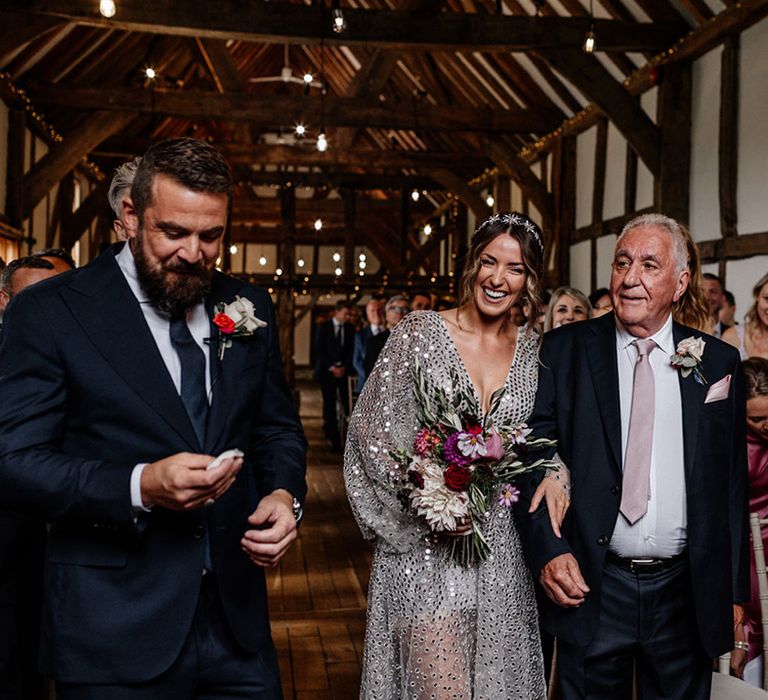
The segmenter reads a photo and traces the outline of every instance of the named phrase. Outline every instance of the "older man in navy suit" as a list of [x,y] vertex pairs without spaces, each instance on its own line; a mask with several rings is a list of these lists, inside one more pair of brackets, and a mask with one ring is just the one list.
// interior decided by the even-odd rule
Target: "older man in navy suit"
[[[0,344],[0,504],[38,514],[51,523],[47,554],[41,654],[42,670],[56,680],[59,698],[281,698],[275,650],[270,637],[263,567],[275,565],[296,536],[297,520],[305,490],[305,440],[280,366],[274,310],[266,292],[215,271],[233,185],[227,165],[213,147],[191,138],[158,142],[146,153],[133,184],[129,243],[110,249],[86,267],[29,289],[10,303]],[[213,458],[231,449],[236,451],[216,464]]]
[[[558,455],[570,469],[572,503],[560,537],[553,532],[544,504],[530,514],[523,498],[518,511],[524,544],[534,571],[547,597],[542,612],[544,628],[558,638],[559,685],[564,699],[630,700],[634,671],[639,699],[706,700],[710,695],[711,659],[733,647],[732,603],[749,600],[744,389],[737,352],[719,340],[673,321],[673,307],[686,298],[689,273],[686,239],[676,221],[654,213],[629,222],[616,243],[611,284],[614,313],[547,333],[542,344],[539,387],[531,425],[536,435],[558,439]],[[538,480],[529,478],[521,481],[524,495],[531,496]]]

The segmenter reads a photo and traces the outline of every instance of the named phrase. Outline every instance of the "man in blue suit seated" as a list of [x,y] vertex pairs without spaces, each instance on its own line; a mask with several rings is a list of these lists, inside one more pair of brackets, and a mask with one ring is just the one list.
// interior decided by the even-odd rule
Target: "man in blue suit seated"
[[127,217],[129,241],[115,245],[84,268],[39,284],[11,300],[0,344],[0,505],[26,511],[51,522],[46,560],[41,652],[41,670],[56,680],[58,698],[281,698],[277,659],[270,635],[263,567],[275,565],[294,539],[305,491],[305,438],[281,370],[274,310],[267,292],[215,271],[233,188],[230,170],[220,154],[203,141],[175,138],[151,146],[136,173]]

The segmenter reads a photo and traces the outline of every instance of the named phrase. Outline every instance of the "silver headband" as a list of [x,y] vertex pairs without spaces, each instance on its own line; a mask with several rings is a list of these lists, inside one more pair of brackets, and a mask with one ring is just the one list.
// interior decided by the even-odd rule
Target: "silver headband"
[[535,225],[530,219],[521,215],[514,213],[509,213],[508,212],[495,214],[489,221],[489,223],[501,223],[508,228],[514,225],[523,227],[529,234],[533,236],[543,255],[544,251],[543,242]]

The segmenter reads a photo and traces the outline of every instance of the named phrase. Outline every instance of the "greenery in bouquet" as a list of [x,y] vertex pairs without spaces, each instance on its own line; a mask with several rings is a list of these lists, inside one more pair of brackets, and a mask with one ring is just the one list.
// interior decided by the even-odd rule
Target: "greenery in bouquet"
[[[420,426],[410,449],[403,449],[390,453],[400,467],[397,478],[398,495],[405,508],[424,521],[434,533],[445,538],[451,549],[451,556],[464,567],[488,558],[490,548],[483,534],[483,523],[487,519],[493,499],[502,507],[510,508],[518,499],[519,492],[513,483],[520,475],[539,469],[558,469],[555,461],[532,457],[538,450],[555,446],[554,440],[533,437],[527,425],[498,426],[493,423],[493,416],[507,389],[501,388],[493,394],[488,411],[483,419],[473,393],[459,390],[458,376],[452,371],[450,387],[428,386],[418,361],[413,367]],[[464,535],[453,535],[467,526],[470,530]]]

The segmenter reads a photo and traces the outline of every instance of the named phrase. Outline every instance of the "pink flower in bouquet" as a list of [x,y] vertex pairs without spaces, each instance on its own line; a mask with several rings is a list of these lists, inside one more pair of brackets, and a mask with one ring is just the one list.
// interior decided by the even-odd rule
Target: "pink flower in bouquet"
[[486,459],[494,461],[502,460],[506,453],[501,436],[499,434],[495,429],[492,429],[489,437],[485,439]]
[[441,441],[440,437],[435,431],[428,428],[422,428],[415,436],[413,448],[415,453],[420,456],[425,457],[432,455],[439,446]]
[[462,432],[454,432],[445,441],[443,448],[443,456],[446,461],[463,467],[471,464],[472,458],[464,454],[460,449],[458,444],[460,437],[467,434]]
[[510,507],[519,500],[520,491],[510,483],[506,483],[501,486],[500,489],[498,502],[501,506],[509,508]]
[[511,430],[509,435],[511,444],[517,444],[522,445],[526,443],[527,436],[531,434],[532,429],[527,427],[524,423]]
[[457,443],[458,448],[466,457],[475,460],[486,456],[486,450],[485,441],[481,433],[470,432],[461,432],[459,436]]

